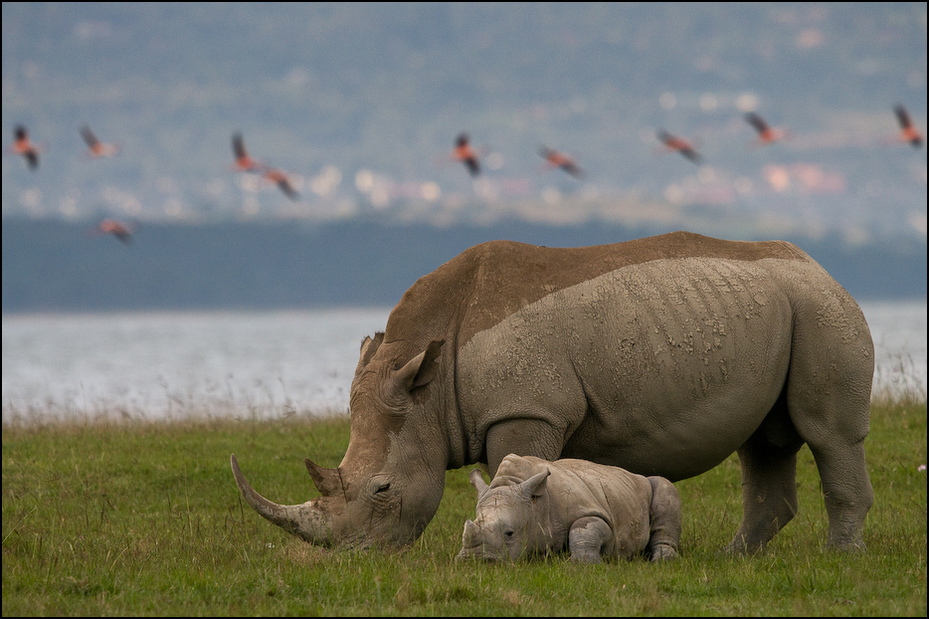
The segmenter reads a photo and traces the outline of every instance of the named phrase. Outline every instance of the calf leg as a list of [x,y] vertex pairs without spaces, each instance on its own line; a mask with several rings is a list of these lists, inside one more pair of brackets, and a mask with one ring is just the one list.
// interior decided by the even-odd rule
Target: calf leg
[[676,558],[682,529],[682,510],[680,496],[675,486],[668,480],[662,477],[653,476],[647,478],[652,487],[652,497],[650,505],[650,535],[648,547],[648,552],[652,561]]
[[598,517],[590,516],[579,519],[573,523],[570,529],[568,542],[572,561],[588,563],[600,563],[602,550],[613,538],[613,532],[605,521]]

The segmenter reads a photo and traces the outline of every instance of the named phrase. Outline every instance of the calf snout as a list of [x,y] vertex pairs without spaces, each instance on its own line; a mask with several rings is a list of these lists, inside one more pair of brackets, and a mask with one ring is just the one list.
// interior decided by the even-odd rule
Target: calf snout
[[455,560],[478,559],[490,562],[504,560],[509,558],[505,542],[507,533],[512,537],[513,531],[499,527],[494,524],[478,524],[468,519],[465,524],[462,536],[462,547]]

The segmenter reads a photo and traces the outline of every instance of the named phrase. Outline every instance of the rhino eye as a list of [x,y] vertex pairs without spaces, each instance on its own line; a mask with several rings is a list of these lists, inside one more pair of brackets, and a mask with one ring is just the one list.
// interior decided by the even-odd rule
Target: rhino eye
[[513,539],[515,533],[513,529],[508,529],[504,531],[504,536],[505,540],[509,541]]
[[381,493],[387,491],[390,487],[390,483],[385,483],[378,486],[375,491],[375,494]]

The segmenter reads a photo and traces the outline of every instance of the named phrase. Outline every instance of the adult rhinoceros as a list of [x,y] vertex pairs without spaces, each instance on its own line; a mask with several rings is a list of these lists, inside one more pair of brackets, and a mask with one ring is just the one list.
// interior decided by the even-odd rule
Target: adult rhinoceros
[[391,313],[385,331],[363,341],[350,396],[350,443],[340,466],[332,470],[304,461],[321,497],[299,505],[278,505],[257,494],[245,480],[233,455],[230,465],[246,501],[265,518],[308,541],[337,547],[404,546],[418,537],[439,508],[446,470],[484,461],[493,475],[504,456],[511,453],[547,459],[581,458],[675,481],[702,474],[738,450],[742,471],[743,519],[727,550],[740,553],[758,551],[796,514],[795,467],[797,450],[807,442],[817,462],[829,518],[828,544],[841,549],[863,548],[862,529],[873,498],[862,444],[868,432],[874,349],[866,321],[852,297],[805,253],[787,242],[733,242],[680,232],[616,244],[581,248],[546,248],[502,240],[474,246],[414,283]]

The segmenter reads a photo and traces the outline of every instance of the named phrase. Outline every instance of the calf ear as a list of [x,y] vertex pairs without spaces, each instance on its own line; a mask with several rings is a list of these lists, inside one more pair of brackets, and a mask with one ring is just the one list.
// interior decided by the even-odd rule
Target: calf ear
[[483,479],[481,469],[473,469],[469,476],[469,480],[471,484],[477,491],[479,499],[489,487]]
[[516,487],[521,496],[524,500],[529,501],[533,498],[540,496],[544,491],[547,479],[551,472],[547,469],[535,475],[517,485]]
[[437,359],[445,340],[433,340],[424,351],[412,359],[397,372],[396,377],[397,382],[407,390],[411,390],[428,384],[437,374],[438,366]]

